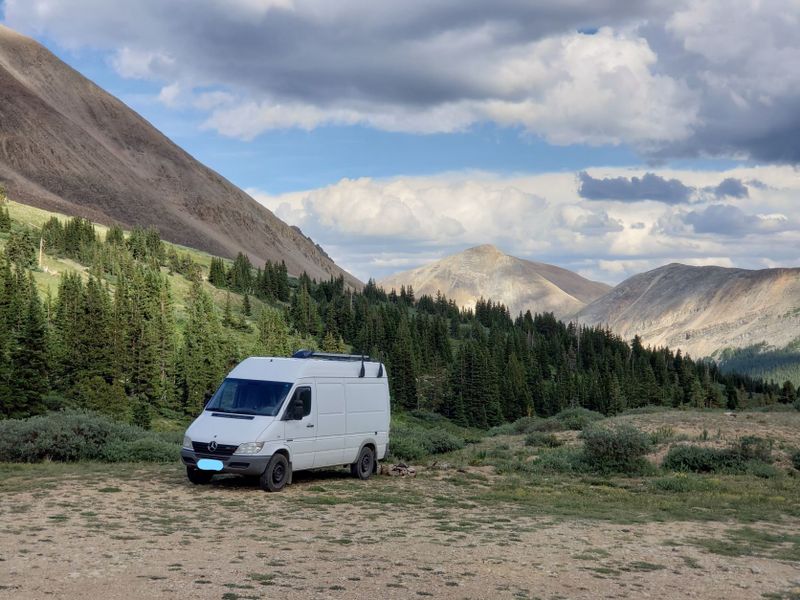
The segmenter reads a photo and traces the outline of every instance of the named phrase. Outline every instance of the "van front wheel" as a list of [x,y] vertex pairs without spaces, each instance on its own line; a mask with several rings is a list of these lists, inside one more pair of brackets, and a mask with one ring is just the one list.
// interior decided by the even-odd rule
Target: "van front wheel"
[[367,480],[371,475],[375,466],[375,456],[373,451],[370,447],[366,446],[360,452],[356,462],[351,465],[351,473],[356,477],[362,480]]
[[197,485],[208,484],[211,480],[213,476],[213,472],[199,470],[195,468],[189,467],[187,465],[187,477],[191,483]]
[[280,454],[273,455],[260,479],[260,486],[264,491],[275,492],[282,490],[288,482],[291,474],[291,468],[285,455]]

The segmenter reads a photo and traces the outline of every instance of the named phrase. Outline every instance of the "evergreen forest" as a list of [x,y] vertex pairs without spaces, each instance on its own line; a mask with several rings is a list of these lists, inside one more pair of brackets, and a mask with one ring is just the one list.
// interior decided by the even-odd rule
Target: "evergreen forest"
[[125,232],[117,226],[103,230],[82,218],[49,217],[37,227],[14,221],[7,207],[0,210],[0,418],[18,418],[66,408],[86,409],[107,414],[116,419],[148,427],[155,421],[182,422],[199,412],[232,366],[248,355],[288,356],[300,347],[369,355],[388,367],[394,410],[429,410],[464,426],[487,428],[530,415],[551,416],[568,407],[583,407],[609,415],[646,406],[738,408],[796,400],[793,384],[781,385],[720,368],[713,362],[697,360],[666,348],[645,348],[639,339],[625,341],[608,330],[560,322],[551,314],[510,314],[505,305],[482,298],[473,309],[462,309],[442,295],[417,297],[411,287],[386,291],[370,280],[362,290],[347,289],[342,278],[316,281],[304,274],[291,278],[284,263],[253,264],[243,253],[231,261],[165,243],[154,228]]

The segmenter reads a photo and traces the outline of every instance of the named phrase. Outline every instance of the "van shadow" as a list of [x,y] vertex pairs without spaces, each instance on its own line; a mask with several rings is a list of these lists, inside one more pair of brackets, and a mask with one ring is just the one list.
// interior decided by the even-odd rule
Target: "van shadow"
[[[311,469],[293,473],[292,478],[292,486],[297,486],[318,485],[323,483],[353,478],[349,470],[341,469],[325,469],[317,471]],[[210,485],[213,487],[225,489],[250,489],[259,487],[259,478],[256,476],[247,476],[226,474],[214,478]]]

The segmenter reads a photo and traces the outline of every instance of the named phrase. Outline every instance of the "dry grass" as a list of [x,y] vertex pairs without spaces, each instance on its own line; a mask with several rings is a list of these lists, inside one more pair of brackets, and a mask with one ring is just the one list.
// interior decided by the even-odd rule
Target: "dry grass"
[[[731,598],[788,597],[798,585],[800,481],[787,473],[779,478],[681,476],[681,486],[675,486],[671,474],[639,479],[550,476],[535,480],[499,475],[489,466],[472,467],[460,461],[473,451],[526,452],[522,436],[486,440],[475,447],[439,459],[412,479],[381,477],[362,483],[340,471],[298,474],[293,485],[280,494],[263,494],[253,482],[226,476],[210,486],[190,486],[178,465],[155,466],[82,464],[2,465],[0,469],[0,592],[14,598],[130,597],[257,598],[405,598],[421,596],[444,598],[586,598],[609,597]],[[707,412],[620,417],[644,428],[670,426],[686,435],[718,423],[723,437],[741,434],[740,424],[726,429],[724,416]],[[794,443],[796,432],[784,428],[786,415],[753,415],[748,433],[772,432],[778,444]],[[736,423],[750,423],[745,414]]]

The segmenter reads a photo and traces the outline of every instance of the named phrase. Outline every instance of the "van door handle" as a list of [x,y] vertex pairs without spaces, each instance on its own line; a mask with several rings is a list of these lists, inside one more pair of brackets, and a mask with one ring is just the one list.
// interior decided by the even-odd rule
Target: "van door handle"
[[314,426],[314,424],[312,423],[310,423],[305,426],[308,428],[313,428]]

